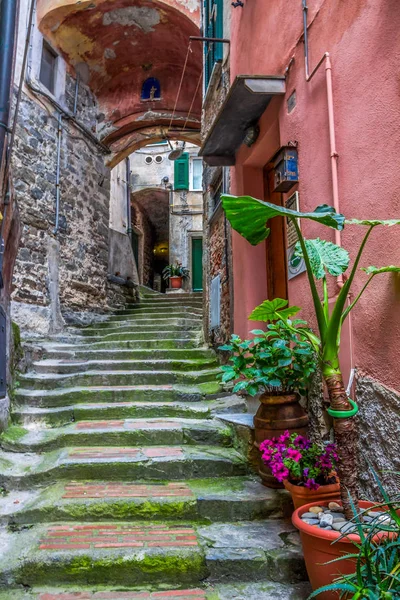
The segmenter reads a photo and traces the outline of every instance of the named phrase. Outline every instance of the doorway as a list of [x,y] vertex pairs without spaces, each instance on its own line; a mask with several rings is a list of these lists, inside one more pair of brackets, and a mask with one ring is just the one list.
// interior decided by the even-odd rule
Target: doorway
[[203,239],[200,237],[192,237],[192,247],[191,251],[192,261],[192,286],[193,292],[198,292],[203,291]]

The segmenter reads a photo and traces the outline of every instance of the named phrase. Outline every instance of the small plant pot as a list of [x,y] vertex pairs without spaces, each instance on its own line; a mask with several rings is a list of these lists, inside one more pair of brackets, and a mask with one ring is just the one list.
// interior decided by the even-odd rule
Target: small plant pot
[[283,482],[286,490],[290,492],[294,504],[295,510],[305,505],[312,503],[316,505],[324,501],[333,501],[340,495],[340,486],[339,482],[332,484],[322,485],[316,490],[311,490],[303,486],[298,486],[289,482],[287,479]]
[[272,488],[284,488],[283,484],[277,481],[269,469],[262,460],[259,449],[260,445],[264,440],[273,438],[282,435],[287,429],[292,433],[296,432],[302,435],[307,435],[308,423],[308,417],[305,411],[299,403],[300,398],[298,394],[273,395],[268,393],[265,393],[260,396],[260,405],[254,418],[255,436],[255,440],[254,444],[259,452],[259,472],[264,486]]
[[182,284],[183,278],[178,276],[172,276],[174,277],[170,277],[170,287],[173,289],[180,289],[182,288]]
[[[328,564],[326,563],[346,554],[355,553],[356,549],[352,542],[360,543],[360,537],[356,534],[350,534],[338,541],[341,533],[331,530],[326,530],[307,524],[301,519],[301,515],[308,511],[312,507],[318,505],[315,501],[295,510],[292,516],[293,525],[299,530],[302,543],[306,567],[313,591],[323,586],[330,585],[338,576],[353,574],[356,569],[356,559],[348,559]],[[339,600],[339,592],[324,592],[317,596],[318,600]],[[373,508],[377,503],[365,501],[360,501],[358,506],[363,509]],[[377,542],[384,537],[385,533],[379,533],[372,539]],[[329,501],[318,502],[321,506],[327,506]],[[337,496],[334,501],[341,504]]]

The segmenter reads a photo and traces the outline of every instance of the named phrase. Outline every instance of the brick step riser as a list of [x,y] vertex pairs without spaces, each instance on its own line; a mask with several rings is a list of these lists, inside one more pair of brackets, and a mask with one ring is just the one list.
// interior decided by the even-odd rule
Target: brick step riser
[[[179,359],[188,360],[207,359],[211,360],[216,358],[214,352],[210,349],[201,350],[191,349],[159,350],[133,350],[113,349],[112,353],[113,359],[130,360],[146,360],[146,358],[156,360],[172,360],[179,361]],[[109,359],[110,355],[110,351],[105,350],[101,351],[53,351],[44,349],[44,358],[57,360],[70,359],[95,360]]]
[[36,485],[51,484],[61,481],[84,481],[91,480],[124,481],[130,482],[137,481],[155,482],[160,481],[179,481],[183,480],[239,476],[248,474],[247,465],[241,462],[231,462],[226,459],[222,460],[215,459],[211,456],[206,459],[191,458],[184,460],[176,460],[172,457],[167,460],[150,462],[146,461],[134,463],[117,461],[107,457],[107,462],[89,462],[85,459],[80,462],[66,463],[50,468],[46,471],[26,474],[20,476],[0,475],[0,485],[7,490],[26,490]]
[[[112,497],[98,499],[89,497],[83,502],[69,497],[63,504],[49,505],[39,508],[23,510],[12,515],[0,516],[0,524],[7,525],[11,523],[24,525],[32,523],[61,522],[76,522],[78,516],[80,522],[85,523],[90,522],[147,520],[150,511],[153,521],[169,521],[176,522],[183,521],[216,523],[259,520],[271,517],[275,519],[283,517],[282,506],[275,500],[236,500],[208,498],[183,497],[178,495],[161,500],[154,498],[140,498],[136,499]],[[291,509],[290,500],[284,507],[288,514]]]
[[44,394],[32,396],[23,393],[23,390],[19,390],[16,396],[17,405],[48,408],[68,406],[72,404],[85,404],[103,402],[101,403],[136,402],[172,402],[176,401],[185,402],[198,402],[208,398],[211,399],[217,394],[220,396],[229,395],[229,393],[224,394],[216,388],[214,392],[207,395],[200,392],[193,392],[174,390],[161,390],[157,391],[151,390],[147,392],[142,390],[110,390],[104,389],[99,391],[87,390],[74,390],[70,391],[66,390],[64,393],[53,396]]
[[2,442],[2,450],[13,452],[44,452],[69,447],[125,447],[154,446],[213,445],[223,447],[231,447],[233,441],[229,431],[211,430],[197,430],[189,428],[185,431],[168,429],[112,431],[108,430],[77,431],[73,433],[65,433],[55,439],[33,443],[15,442],[11,443],[6,441]]
[[141,371],[166,370],[183,371],[199,371],[216,368],[218,364],[214,358],[208,361],[198,362],[194,361],[190,363],[175,361],[162,363],[158,362],[154,364],[144,361],[117,361],[113,364],[100,362],[96,363],[86,364],[81,363],[76,365],[70,364],[50,365],[35,363],[33,368],[36,373],[47,374],[66,374],[81,373],[86,371],[121,370],[128,370],[134,368]]
[[215,373],[207,371],[202,372],[192,375],[188,372],[157,372],[156,378],[154,372],[148,372],[119,374],[118,372],[112,373],[107,372],[103,374],[99,371],[98,373],[93,373],[79,374],[57,378],[53,378],[43,379],[26,376],[20,378],[21,387],[25,389],[38,390],[51,390],[75,387],[118,386],[151,385],[156,380],[158,385],[172,385],[176,384],[189,385],[196,385],[216,381],[217,370]]

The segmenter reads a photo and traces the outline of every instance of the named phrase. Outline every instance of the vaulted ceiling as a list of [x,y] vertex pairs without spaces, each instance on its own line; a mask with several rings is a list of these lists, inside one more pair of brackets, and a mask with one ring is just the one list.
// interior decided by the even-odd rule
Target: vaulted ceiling
[[[189,43],[189,36],[199,35],[200,10],[198,0],[38,0],[38,20],[41,31],[62,54],[69,64],[90,86],[98,98],[101,114],[99,131],[105,143],[121,148],[136,132],[161,126],[167,128],[172,116]],[[185,134],[198,132],[200,128],[201,104],[201,84],[195,94],[202,69],[202,44],[193,43],[189,52],[185,74],[171,129],[182,129],[186,121]],[[161,86],[161,99],[141,100],[142,83],[150,76],[158,79]]]

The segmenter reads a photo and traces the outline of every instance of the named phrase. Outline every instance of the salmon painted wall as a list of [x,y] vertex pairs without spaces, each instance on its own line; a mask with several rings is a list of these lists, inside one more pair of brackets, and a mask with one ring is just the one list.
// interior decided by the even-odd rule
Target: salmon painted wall
[[[398,66],[400,57],[400,13],[398,0],[353,0],[344,4],[341,0],[309,0],[309,42],[311,71],[326,50],[331,54],[337,149],[339,154],[339,181],[340,209],[347,217],[376,218],[400,218],[400,179],[399,158],[400,124],[400,82]],[[299,189],[301,210],[309,210],[322,203],[332,204],[332,193],[325,71],[323,66],[309,83],[305,82],[301,0],[267,3],[263,0],[245,0],[245,8],[233,10],[232,22],[231,67],[232,78],[239,74],[283,75],[289,62],[293,58],[287,77],[285,98],[273,102],[260,120],[260,138],[250,150],[242,146],[237,156],[237,165],[233,170],[233,192],[262,196],[262,188],[259,184],[263,166],[271,158],[278,146],[294,140],[298,141],[300,178]],[[376,278],[353,313],[353,351],[355,366],[390,387],[400,389],[400,370],[398,366],[398,349],[400,341],[400,278],[386,273]],[[240,335],[249,329],[246,317],[261,296],[267,297],[266,280],[262,274],[265,263],[263,245],[253,249],[245,240],[235,238],[233,247],[235,288],[234,328]],[[400,264],[400,228],[374,230],[360,266]],[[289,282],[290,303],[303,306],[303,316],[313,321],[310,295],[304,273]],[[354,259],[364,229],[347,226],[342,237],[343,245]],[[318,236],[334,241],[333,232],[314,223],[303,223],[303,230],[308,237]],[[288,113],[287,98],[296,91],[296,107]],[[360,290],[366,276],[361,272],[353,289],[353,294]],[[246,286],[252,281],[256,289],[251,295]],[[332,281],[331,296],[338,290]],[[252,181],[243,175],[252,172]]]

